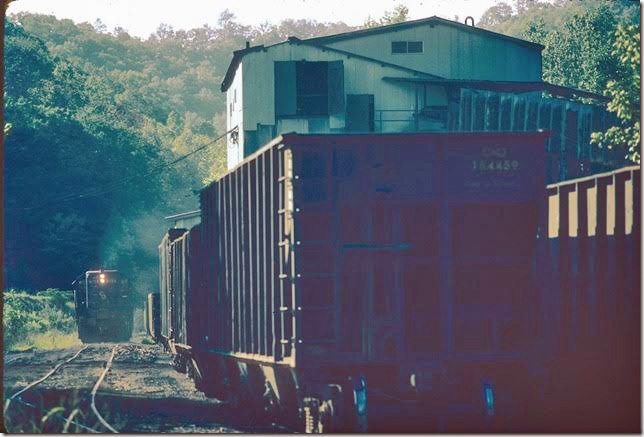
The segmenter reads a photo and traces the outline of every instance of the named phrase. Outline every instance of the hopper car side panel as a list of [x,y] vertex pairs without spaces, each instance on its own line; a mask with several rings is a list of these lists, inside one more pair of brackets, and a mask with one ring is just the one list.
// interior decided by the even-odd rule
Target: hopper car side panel
[[546,402],[543,409],[549,420],[543,431],[610,432],[632,432],[640,430],[641,306],[641,220],[640,193],[641,169],[634,166],[607,173],[549,185],[547,192],[549,206],[548,225],[548,238],[540,240],[539,255],[543,315],[542,320],[546,377],[544,387]]
[[[208,344],[198,351],[208,357],[221,357],[222,365],[203,364],[228,373],[227,380],[261,388],[267,381],[282,403],[289,393],[300,393],[298,402],[287,400],[294,412],[305,394],[320,394],[319,386],[360,373],[367,376],[374,394],[390,391],[401,397],[432,390],[471,403],[478,421],[486,419],[480,404],[481,381],[488,377],[505,393],[499,400],[510,412],[533,395],[525,384],[534,374],[528,355],[534,352],[536,313],[535,256],[544,181],[544,133],[476,134],[342,135],[287,135],[272,142],[201,192],[205,257],[217,259],[218,280],[207,281],[209,325]],[[450,420],[458,420],[458,415],[445,411]],[[471,382],[461,376],[467,367]]]

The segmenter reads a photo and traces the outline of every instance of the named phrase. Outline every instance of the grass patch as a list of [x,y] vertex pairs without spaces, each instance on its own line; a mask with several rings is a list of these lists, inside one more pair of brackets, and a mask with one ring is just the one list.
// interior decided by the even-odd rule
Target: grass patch
[[58,349],[81,345],[82,344],[76,332],[67,333],[54,330],[32,335],[29,337],[27,342],[19,342],[14,346],[14,350],[27,350],[32,348],[39,349]]
[[4,350],[23,350],[32,348],[43,349],[49,349],[62,348],[79,344],[74,311],[73,292],[63,291],[55,289],[49,289],[41,292],[31,294],[23,291],[12,290],[4,291],[3,296],[4,305],[3,316],[4,335],[3,340]]

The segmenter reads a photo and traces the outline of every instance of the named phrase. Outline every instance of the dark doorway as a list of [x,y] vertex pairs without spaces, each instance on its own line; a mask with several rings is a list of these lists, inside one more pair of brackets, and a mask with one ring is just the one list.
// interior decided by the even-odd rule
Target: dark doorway
[[347,94],[347,107],[346,130],[349,132],[374,132],[374,94]]

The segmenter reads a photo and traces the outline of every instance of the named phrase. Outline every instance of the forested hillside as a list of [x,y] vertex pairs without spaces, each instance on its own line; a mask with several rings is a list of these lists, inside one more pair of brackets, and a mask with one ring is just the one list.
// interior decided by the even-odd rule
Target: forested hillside
[[225,145],[223,141],[174,165],[169,164],[181,155],[210,143],[225,130],[225,96],[218,90],[233,50],[243,47],[247,39],[256,44],[284,40],[289,34],[307,37],[349,30],[345,24],[323,24],[312,21],[286,21],[277,26],[250,27],[238,24],[230,13],[223,13],[218,24],[183,32],[163,26],[146,40],[131,37],[123,28],[109,32],[100,24],[78,24],[50,16],[23,14],[11,16],[5,23],[5,118],[9,128],[5,144],[5,286],[26,289],[54,287],[67,288],[78,273],[101,266],[129,271],[141,292],[154,286],[157,259],[156,248],[166,225],[162,217],[199,207],[195,191],[225,169]]
[[477,25],[491,30],[536,42],[544,45],[543,58],[543,79],[555,84],[573,87],[603,94],[608,81],[615,78],[619,73],[619,56],[611,54],[616,38],[616,30],[620,24],[624,26],[635,25],[639,28],[640,18],[639,2],[628,0],[556,0],[548,2],[541,0],[516,0],[512,2],[500,2],[486,11]]
[[[320,23],[310,20],[287,20],[278,25],[246,26],[237,22],[231,13],[224,10],[217,23],[190,30],[175,30],[163,23],[155,33],[144,40],[129,35],[126,30],[119,28],[109,31],[100,21],[93,24],[75,24],[70,20],[59,20],[52,16],[23,14],[12,15],[10,19],[44,42],[51,55],[64,59],[83,71],[103,78],[119,108],[141,114],[149,122],[144,131],[148,135],[154,135],[165,146],[177,153],[184,153],[206,143],[225,130],[225,94],[220,92],[220,85],[234,51],[244,47],[247,40],[253,45],[279,42],[293,35],[305,38],[347,31],[352,28],[342,23]],[[210,180],[224,170],[224,150],[212,151],[196,158],[202,180]]]

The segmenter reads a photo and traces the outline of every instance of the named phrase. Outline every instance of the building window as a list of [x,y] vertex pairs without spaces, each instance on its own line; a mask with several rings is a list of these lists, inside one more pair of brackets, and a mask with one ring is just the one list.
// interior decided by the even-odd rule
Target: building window
[[392,41],[392,54],[415,53],[423,53],[423,41]]
[[408,53],[422,53],[423,51],[423,42],[421,41],[410,41],[407,43],[408,47]]
[[397,53],[407,53],[407,42],[405,41],[393,41],[392,44],[392,53],[396,54]]
[[276,118],[291,117],[312,117],[327,116],[333,114],[343,114],[345,109],[344,100],[344,77],[342,61],[319,62],[297,61],[275,61],[275,112]]
[[308,62],[302,61],[296,63],[296,78],[297,114],[310,116],[313,115],[328,115],[328,71],[327,62]]

